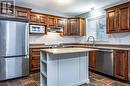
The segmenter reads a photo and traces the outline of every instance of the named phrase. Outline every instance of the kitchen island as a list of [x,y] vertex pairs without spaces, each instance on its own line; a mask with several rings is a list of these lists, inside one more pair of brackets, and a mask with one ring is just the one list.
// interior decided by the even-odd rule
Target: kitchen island
[[40,62],[41,67],[40,65],[40,86],[77,86],[82,84],[87,83],[89,82],[88,67],[88,52],[90,51],[94,51],[98,49],[84,48],[56,48],[54,49],[42,49],[40,53],[41,57],[40,58],[41,61]]

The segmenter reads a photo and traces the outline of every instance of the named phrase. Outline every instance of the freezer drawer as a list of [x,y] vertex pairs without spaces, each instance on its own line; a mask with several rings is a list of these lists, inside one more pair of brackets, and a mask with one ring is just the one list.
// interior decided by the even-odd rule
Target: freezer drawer
[[5,80],[19,77],[26,76],[29,74],[29,64],[28,60],[29,62],[28,56],[25,56],[21,57],[14,57],[4,58],[0,58],[0,81],[3,80]]

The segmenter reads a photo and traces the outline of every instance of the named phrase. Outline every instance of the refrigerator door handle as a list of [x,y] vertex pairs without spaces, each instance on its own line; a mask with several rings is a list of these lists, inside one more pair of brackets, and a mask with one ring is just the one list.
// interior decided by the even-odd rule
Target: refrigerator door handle
[[16,56],[12,56],[2,57],[5,58],[13,58],[11,57],[15,58],[13,57],[17,58],[22,57],[26,57],[28,55],[20,55]]
[[27,22],[25,33],[26,37],[25,35],[25,52],[27,56],[29,52],[29,41],[28,43],[29,39],[28,41],[29,37],[29,24]]

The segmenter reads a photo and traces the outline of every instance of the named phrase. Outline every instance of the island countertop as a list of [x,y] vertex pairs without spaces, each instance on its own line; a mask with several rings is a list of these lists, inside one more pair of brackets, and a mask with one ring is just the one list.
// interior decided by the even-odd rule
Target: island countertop
[[42,49],[40,50],[48,53],[56,54],[60,54],[71,53],[75,53],[82,52],[95,51],[99,49],[86,48],[56,48],[52,49]]

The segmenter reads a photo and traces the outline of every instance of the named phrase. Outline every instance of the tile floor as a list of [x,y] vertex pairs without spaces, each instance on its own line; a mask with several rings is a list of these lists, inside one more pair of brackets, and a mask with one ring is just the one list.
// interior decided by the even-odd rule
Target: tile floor
[[[130,86],[130,84],[123,83],[118,81],[113,80],[104,76],[101,76],[101,75],[90,72],[89,76],[90,78],[90,83],[82,85],[80,86]],[[34,73],[36,74],[32,74],[28,77],[21,78],[17,79],[11,80],[0,82],[0,86],[39,86],[40,81],[39,74],[40,73]]]

